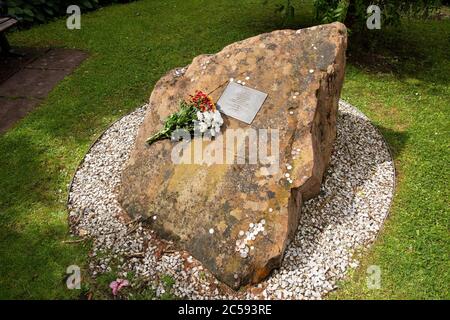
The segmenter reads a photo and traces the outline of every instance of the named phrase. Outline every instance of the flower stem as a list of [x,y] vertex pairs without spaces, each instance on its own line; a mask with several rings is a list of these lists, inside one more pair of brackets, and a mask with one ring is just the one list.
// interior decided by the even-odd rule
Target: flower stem
[[168,135],[171,130],[169,129],[171,128],[166,128],[158,132],[149,138],[148,138],[146,142],[150,145],[157,141],[165,139],[169,137]]

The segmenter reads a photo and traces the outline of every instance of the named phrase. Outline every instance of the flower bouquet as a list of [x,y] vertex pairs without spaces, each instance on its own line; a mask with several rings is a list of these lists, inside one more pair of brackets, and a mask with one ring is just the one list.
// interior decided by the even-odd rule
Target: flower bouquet
[[148,139],[147,142],[150,145],[157,141],[170,138],[172,133],[176,130],[181,129],[188,130],[191,134],[197,130],[201,133],[209,133],[213,136],[220,132],[220,128],[223,124],[223,120],[213,101],[208,95],[201,91],[197,90],[194,95],[190,95],[190,99],[187,101],[184,100],[180,101],[180,107],[179,111],[170,115],[165,121],[164,128],[159,131]]

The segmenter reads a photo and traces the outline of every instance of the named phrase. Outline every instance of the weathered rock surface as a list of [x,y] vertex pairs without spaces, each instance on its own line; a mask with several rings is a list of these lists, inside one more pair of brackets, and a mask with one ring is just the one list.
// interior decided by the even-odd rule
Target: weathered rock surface
[[[150,106],[136,140],[135,145],[122,177],[119,199],[124,209],[132,216],[150,217],[149,222],[160,237],[172,240],[199,260],[222,281],[235,289],[244,284],[258,282],[268,275],[272,269],[279,266],[286,246],[298,225],[302,202],[317,194],[331,154],[336,132],[335,126],[338,101],[344,77],[346,40],[346,26],[338,23],[299,30],[283,30],[257,36],[229,45],[217,54],[197,56],[184,70],[175,70],[162,77],[156,85],[150,99]],[[251,125],[224,116],[223,134],[231,128],[279,129],[279,171],[269,176],[263,164],[214,164],[210,165],[190,164],[174,164],[171,159],[172,150],[176,143],[166,140],[147,146],[146,139],[161,128],[165,117],[178,110],[178,101],[186,98],[197,89],[207,92],[217,101],[229,78],[245,81],[245,85],[268,93],[267,99]],[[205,143],[214,146],[220,139]],[[244,247],[241,239],[249,238]]]

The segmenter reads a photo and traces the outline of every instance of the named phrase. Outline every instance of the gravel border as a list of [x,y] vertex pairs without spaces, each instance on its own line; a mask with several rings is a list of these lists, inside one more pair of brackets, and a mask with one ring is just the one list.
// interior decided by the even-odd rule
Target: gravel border
[[[168,289],[164,279],[167,274],[175,281],[170,293],[183,298],[195,299],[320,299],[329,292],[337,288],[336,282],[344,279],[349,270],[359,266],[356,253],[366,250],[376,238],[388,214],[395,187],[395,170],[392,156],[386,142],[376,127],[359,110],[340,100],[337,127],[337,137],[332,158],[319,195],[305,203],[296,235],[286,250],[281,268],[276,270],[263,282],[236,292],[216,280],[200,263],[186,252],[174,250],[171,243],[160,239],[145,225],[145,221],[130,221],[116,200],[114,191],[120,182],[120,174],[131,150],[138,129],[143,120],[147,105],[142,106],[114,123],[92,144],[70,183],[68,198],[69,222],[73,234],[94,240],[90,260],[89,271],[94,278],[105,272],[114,272],[119,277],[127,277],[132,273],[131,285],[138,291],[145,287],[152,287],[160,297]],[[133,290],[129,290],[124,298],[132,298]]]

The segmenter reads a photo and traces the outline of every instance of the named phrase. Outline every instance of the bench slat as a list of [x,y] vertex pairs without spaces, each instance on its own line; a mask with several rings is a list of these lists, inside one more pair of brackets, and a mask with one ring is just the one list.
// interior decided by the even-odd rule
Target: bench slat
[[17,20],[10,18],[2,18],[2,20],[0,22],[0,32],[2,32],[13,26],[17,23]]

